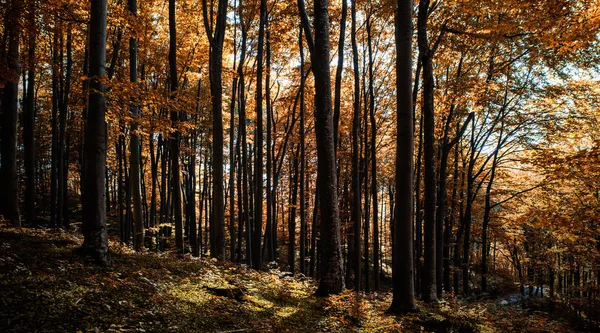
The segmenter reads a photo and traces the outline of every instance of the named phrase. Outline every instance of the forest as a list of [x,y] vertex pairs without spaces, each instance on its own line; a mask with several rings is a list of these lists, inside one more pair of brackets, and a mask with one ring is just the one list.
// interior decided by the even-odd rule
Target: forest
[[102,0],[0,0],[0,332],[600,332],[600,0]]

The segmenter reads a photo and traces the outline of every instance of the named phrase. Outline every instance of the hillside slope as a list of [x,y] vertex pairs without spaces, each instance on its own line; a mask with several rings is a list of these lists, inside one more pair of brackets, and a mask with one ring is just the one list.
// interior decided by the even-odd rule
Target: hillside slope
[[2,226],[0,235],[0,331],[5,332],[411,332],[419,331],[474,332],[532,332],[569,331],[567,326],[540,313],[527,313],[516,306],[500,306],[496,300],[465,303],[450,299],[432,307],[425,307],[422,303],[420,313],[402,317],[391,316],[384,314],[392,296],[386,293],[366,296],[349,292],[324,299],[313,296],[316,287],[312,279],[297,275],[293,277],[277,270],[258,272],[241,265],[226,264],[169,253],[136,253],[116,243],[111,243],[111,263],[104,268],[86,264],[74,251],[82,241],[80,237],[60,230],[14,229]]

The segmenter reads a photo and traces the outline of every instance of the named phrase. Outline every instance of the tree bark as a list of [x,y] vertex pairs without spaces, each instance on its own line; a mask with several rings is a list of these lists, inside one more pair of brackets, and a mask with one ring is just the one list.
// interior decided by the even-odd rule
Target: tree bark
[[361,282],[361,245],[360,241],[361,227],[361,190],[359,156],[360,156],[359,141],[360,117],[360,77],[356,36],[357,23],[356,16],[356,1],[353,1],[351,11],[352,20],[351,29],[351,39],[353,59],[354,77],[353,123],[352,124],[352,187],[353,199],[352,208],[353,236],[349,242],[349,254],[351,257],[350,263],[351,277],[349,280],[350,288],[354,287],[355,290],[360,290]]
[[263,198],[263,105],[263,93],[262,89],[263,81],[263,63],[264,41],[266,15],[266,0],[261,0],[260,11],[259,34],[258,42],[257,67],[255,110],[256,114],[255,146],[254,171],[255,172],[254,179],[255,182],[254,187],[255,192],[254,203],[254,216],[253,221],[254,225],[253,232],[252,247],[253,259],[252,257],[253,268],[258,269],[262,268],[261,242],[262,236]]
[[429,47],[427,33],[427,24],[429,8],[429,0],[424,0],[419,2],[418,22],[418,35],[419,55],[421,60],[423,71],[423,112],[424,168],[425,200],[424,203],[424,260],[422,282],[422,296],[424,301],[429,302],[437,301],[436,272],[436,235],[435,222],[436,190],[434,132],[435,132],[434,117],[434,86],[432,56],[432,51]]
[[[134,99],[131,109],[133,119],[132,121],[130,135],[130,183],[133,202],[134,248],[138,251],[144,247],[144,230],[142,216],[142,204],[140,184],[140,156],[139,129],[140,111]],[[137,68],[137,39],[132,35],[129,40],[130,82],[136,85],[138,73]],[[128,8],[131,14],[135,17],[137,16],[137,0],[128,0]]]
[[311,54],[315,86],[315,126],[316,138],[319,143],[317,147],[318,163],[317,169],[318,189],[320,193],[319,210],[321,221],[320,229],[322,239],[327,240],[320,243],[320,252],[321,256],[320,269],[321,278],[319,284],[317,295],[325,296],[342,292],[344,287],[340,237],[340,227],[337,188],[337,176],[335,155],[334,130],[332,110],[330,70],[329,58],[330,54],[328,0],[315,0],[314,5],[314,50]]
[[84,242],[82,248],[83,254],[90,257],[99,264],[105,264],[108,256],[108,245],[106,225],[105,175],[106,163],[106,131],[105,114],[106,110],[105,93],[106,89],[103,82],[106,71],[106,34],[107,0],[92,0],[90,14],[90,88],[87,131],[85,137],[85,146],[88,150],[85,162],[85,184],[86,192],[83,203],[83,228]]
[[334,139],[336,150],[339,143],[339,126],[341,106],[341,84],[343,71],[344,61],[344,54],[345,36],[347,13],[347,1],[342,1],[342,9],[340,25],[340,33],[338,43],[338,60],[336,70],[335,82],[334,95],[335,93],[334,102]]
[[396,165],[396,197],[394,218],[391,224],[391,230],[393,234],[393,297],[389,312],[394,313],[404,313],[417,310],[414,299],[413,256],[413,161],[414,149],[413,126],[412,89],[412,0],[398,0],[395,21],[396,59],[397,120]]
[[[212,182],[213,187],[212,216],[213,223],[210,231],[211,249],[211,257],[221,260],[225,260],[224,202],[223,173],[224,158],[223,153],[223,127],[222,104],[222,68],[223,44],[225,35],[227,14],[227,0],[219,0],[217,12],[216,23],[213,30],[209,22],[207,1],[203,0],[202,3],[205,28],[210,42],[210,86],[211,90],[213,137]],[[213,8],[210,8],[212,14]]]
[[[185,251],[184,246],[183,225],[182,216],[180,178],[179,155],[179,142],[180,134],[178,128],[179,114],[179,110],[171,110],[170,116],[174,130],[171,134],[170,141],[171,150],[170,154],[171,162],[171,186],[173,210],[175,226],[176,248],[182,252]],[[170,98],[175,99],[178,92],[177,60],[176,57],[177,44],[176,29],[176,8],[175,0],[169,0],[169,46],[170,90]]]
[[36,7],[34,1],[29,1],[29,30],[28,61],[27,84],[27,91],[24,110],[23,121],[24,164],[25,164],[26,189],[25,194],[25,217],[27,225],[32,226],[36,225],[36,207],[35,166],[36,162],[34,130],[35,122],[35,69],[36,63],[35,59],[36,41]]
[[305,97],[304,93],[305,81],[304,70],[305,72],[304,51],[302,39],[302,29],[299,29],[299,38],[300,64],[300,73],[301,77],[300,90],[300,166],[300,229],[300,273],[307,275],[306,274],[306,257],[307,235],[306,210],[306,177],[306,156],[305,137],[306,133],[305,126]]

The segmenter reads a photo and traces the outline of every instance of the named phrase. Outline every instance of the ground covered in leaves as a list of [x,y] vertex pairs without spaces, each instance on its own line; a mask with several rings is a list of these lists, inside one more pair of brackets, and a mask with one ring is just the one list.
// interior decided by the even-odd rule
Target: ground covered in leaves
[[[569,326],[562,321],[553,319],[545,313],[525,310],[516,304],[503,305],[496,299],[465,302],[451,297],[433,306],[419,305],[421,310],[417,313],[400,317],[384,314],[392,299],[389,293],[365,296],[350,292],[327,298],[313,296],[316,286],[312,280],[299,275],[291,276],[278,271],[258,272],[244,266],[168,253],[136,253],[114,242],[111,243],[111,263],[105,267],[90,266],[73,252],[83,241],[78,235],[59,230],[47,229],[13,229],[0,224],[0,332],[420,332],[424,331],[445,332],[571,332]],[[218,291],[230,289],[242,293],[219,295]]]

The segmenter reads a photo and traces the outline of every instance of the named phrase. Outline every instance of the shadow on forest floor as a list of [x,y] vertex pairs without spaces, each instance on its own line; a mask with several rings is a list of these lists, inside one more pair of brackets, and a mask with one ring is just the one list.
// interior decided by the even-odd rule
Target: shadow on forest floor
[[[54,229],[13,229],[0,224],[0,332],[272,332],[406,332],[421,331],[454,332],[485,332],[524,331],[526,327],[531,332],[556,331],[568,331],[567,327],[547,319],[543,328],[529,319],[515,327],[514,319],[519,309],[498,307],[494,302],[471,304],[452,299],[431,307],[420,306],[425,310],[409,316],[399,317],[383,315],[390,302],[390,294],[371,295],[367,296],[349,292],[327,298],[314,297],[315,286],[312,280],[301,276],[285,277],[277,271],[259,272],[240,265],[167,253],[137,252],[111,241],[111,263],[105,267],[89,265],[73,252],[82,242],[81,236]],[[238,288],[244,291],[242,300],[214,295],[213,288]],[[499,321],[507,319],[508,324]]]

